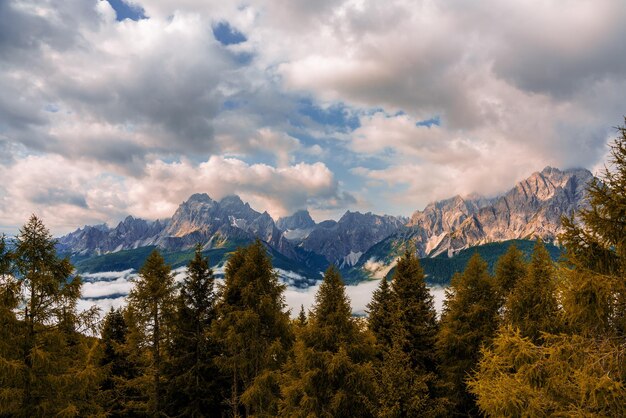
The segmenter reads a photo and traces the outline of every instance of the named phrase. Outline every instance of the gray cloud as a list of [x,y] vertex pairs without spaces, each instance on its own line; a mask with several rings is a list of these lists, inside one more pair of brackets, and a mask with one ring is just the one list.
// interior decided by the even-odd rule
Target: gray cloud
[[[64,226],[77,219],[110,219],[129,211],[139,214],[155,214],[141,183],[158,189],[160,212],[177,205],[189,190],[175,184],[200,173],[218,194],[230,188],[249,197],[258,207],[284,211],[308,206],[325,212],[354,205],[398,214],[397,207],[414,209],[429,200],[463,192],[495,193],[545,165],[594,167],[605,155],[607,141],[625,111],[626,67],[626,5],[618,0],[543,2],[480,0],[360,2],[252,1],[241,7],[229,2],[190,0],[150,0],[142,3],[149,20],[117,22],[107,1],[0,1],[0,168],[13,182],[0,185],[0,208],[13,214],[46,202],[57,202],[43,211]],[[319,109],[340,107],[361,121],[358,130],[312,118],[301,110],[303,98]],[[214,22],[228,22],[246,35],[247,41],[226,47],[213,39]],[[319,184],[289,177],[310,169],[325,180]],[[417,122],[439,116],[441,127],[416,127]],[[56,189],[64,177],[75,179],[67,195]],[[37,187],[34,195],[21,194],[19,185]],[[119,192],[122,186],[133,186],[132,197]],[[263,181],[256,181],[256,171],[264,167]],[[235,171],[220,176],[216,168]],[[25,168],[33,171],[20,176],[17,171]],[[55,175],[58,166],[67,173]]]

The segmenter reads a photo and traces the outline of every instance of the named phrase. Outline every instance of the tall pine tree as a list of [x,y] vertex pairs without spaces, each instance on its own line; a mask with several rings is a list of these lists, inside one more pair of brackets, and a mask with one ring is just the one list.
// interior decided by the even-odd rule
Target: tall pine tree
[[537,239],[526,275],[519,279],[510,294],[505,307],[505,322],[520,329],[522,335],[530,338],[536,342],[540,340],[543,332],[552,333],[558,331],[560,327],[559,318],[559,306],[556,296],[556,272],[554,264],[547,250],[541,241]]
[[[527,274],[516,286],[507,305],[507,315],[517,329],[510,326],[502,329],[490,349],[485,350],[476,374],[470,383],[471,389],[478,397],[478,403],[485,414],[493,416],[626,416],[626,374],[623,363],[626,296],[624,279],[626,228],[626,128],[622,127],[618,138],[612,146],[610,164],[601,180],[593,180],[588,187],[589,206],[572,217],[563,219],[564,233],[559,238],[566,248],[566,261],[559,270],[560,281],[555,287],[550,279],[553,273],[543,251],[536,251]],[[540,331],[559,332],[558,336],[548,333],[537,336]],[[555,314],[557,307],[564,324]]]
[[167,402],[170,416],[205,417],[212,416],[221,416],[221,398],[223,394],[219,386],[220,378],[219,372],[213,360],[219,354],[210,332],[215,316],[214,276],[207,258],[202,255],[200,246],[197,246],[194,257],[187,267],[187,274],[180,287],[180,292],[176,300],[176,314],[172,333],[171,358],[168,363],[167,370],[168,381]]
[[436,355],[434,350],[438,328],[436,313],[432,296],[425,283],[425,276],[417,258],[413,253],[406,251],[403,257],[398,260],[391,284],[392,291],[395,296],[396,312],[398,324],[405,332],[407,341],[406,351],[411,360],[412,366],[425,372],[436,372]]
[[368,326],[376,338],[377,345],[380,352],[387,350],[392,346],[393,334],[393,328],[394,324],[397,320],[397,314],[395,296],[386,278],[383,278],[380,282],[378,288],[373,292],[371,302],[367,305],[368,321]]
[[142,394],[131,382],[138,378],[140,371],[137,364],[133,360],[134,356],[130,352],[131,348],[128,343],[128,339],[130,331],[125,313],[122,309],[111,309],[104,318],[101,333],[101,351],[100,366],[103,378],[99,388],[102,406],[107,416],[117,417],[132,416],[135,412],[133,405]]
[[232,416],[248,415],[271,416],[277,413],[278,401],[280,394],[279,384],[280,370],[288,355],[293,339],[288,313],[285,309],[283,292],[285,287],[279,283],[264,245],[258,239],[254,244],[237,250],[229,259],[226,267],[225,282],[216,307],[217,318],[213,325],[212,330],[222,352],[216,362],[230,382],[230,391],[227,402]]
[[487,265],[477,253],[472,256],[463,273],[455,275],[446,294],[437,344],[437,350],[441,363],[440,367],[444,379],[450,386],[449,398],[455,406],[454,412],[459,416],[476,415],[478,410],[475,404],[475,398],[467,390],[466,381],[473,369],[477,366],[480,355],[480,348],[490,343],[498,327],[498,310],[499,306],[496,289],[488,272]]
[[511,292],[518,282],[526,275],[527,265],[523,254],[515,245],[511,245],[506,252],[497,262],[495,270],[495,290],[497,291],[499,307],[503,308],[505,303]]
[[144,387],[144,391],[148,394],[145,409],[151,416],[161,416],[165,414],[164,393],[164,382],[163,373],[167,354],[166,350],[169,343],[174,307],[175,286],[170,266],[166,264],[158,250],[154,250],[148,257],[141,269],[132,289],[127,297],[129,313],[133,320],[133,326],[131,330],[135,335],[129,339],[130,346],[138,352],[143,352],[141,347],[147,347],[145,375],[151,380],[149,387]]
[[626,246],[626,125],[618,128],[619,135],[612,144],[609,161],[600,178],[594,178],[588,186],[587,193],[589,206],[580,210],[574,217],[562,219],[565,232],[559,237],[566,249],[566,257],[569,265],[565,275],[564,304],[565,319],[572,330],[597,336],[603,333],[626,337]]
[[322,283],[316,296],[315,304],[308,319],[308,324],[299,333],[294,348],[294,354],[287,365],[282,381],[283,399],[280,416],[297,417],[317,416],[322,417],[369,417],[375,414],[375,392],[373,368],[371,362],[375,356],[372,335],[361,329],[358,322],[351,315],[351,309],[349,301],[345,294],[344,284],[337,269],[332,265],[326,272]]

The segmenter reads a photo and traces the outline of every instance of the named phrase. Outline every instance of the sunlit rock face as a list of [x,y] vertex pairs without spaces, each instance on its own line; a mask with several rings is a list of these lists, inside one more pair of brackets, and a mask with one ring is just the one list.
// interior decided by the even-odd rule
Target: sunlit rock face
[[227,242],[246,243],[258,238],[288,259],[306,265],[316,272],[332,262],[342,268],[363,268],[367,270],[386,271],[392,266],[396,256],[408,248],[413,249],[422,257],[444,254],[452,255],[463,249],[482,244],[513,239],[540,239],[553,242],[561,230],[561,217],[570,215],[585,204],[585,187],[594,176],[585,169],[560,170],[547,167],[540,172],[536,172],[502,195],[492,198],[471,195],[466,197],[458,196],[429,204],[423,210],[414,212],[410,218],[347,211],[338,221],[330,220],[316,223],[305,209],[275,222],[267,212],[257,212],[237,196],[228,196],[219,201],[213,200],[206,194],[195,194],[180,205],[170,219],[150,221],[128,217],[112,229],[105,225],[87,226],[59,239],[60,252],[90,256],[153,245],[168,251],[186,250],[200,243],[206,249],[216,248]]
[[594,176],[588,170],[576,169],[562,171],[551,167],[546,167],[543,171],[534,173],[501,196],[490,199],[473,196],[465,199],[460,196],[430,204],[422,211],[416,211],[412,216],[407,226],[415,229],[415,241],[421,254],[434,256],[445,252],[452,253],[459,250],[484,243],[527,238],[540,238],[547,241],[554,241],[561,230],[561,217],[570,215],[584,205],[585,187]]

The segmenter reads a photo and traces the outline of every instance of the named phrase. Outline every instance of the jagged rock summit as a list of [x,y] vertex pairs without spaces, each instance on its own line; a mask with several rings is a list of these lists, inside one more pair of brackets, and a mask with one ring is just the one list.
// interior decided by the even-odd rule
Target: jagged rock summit
[[311,217],[308,210],[299,210],[292,215],[287,217],[283,217],[279,218],[276,224],[279,229],[283,231],[303,229],[311,228],[315,227],[316,223]]
[[588,170],[582,169],[561,170],[547,166],[540,172],[536,172],[518,183],[509,191],[494,198],[487,198],[475,195],[468,197],[457,196],[428,204],[423,210],[414,212],[405,228],[391,235],[364,254],[359,262],[360,267],[372,270],[388,270],[395,257],[406,248],[407,243],[411,243],[421,257],[434,257],[444,253],[451,256],[461,250],[478,245],[515,239],[541,239],[548,242],[554,242],[561,230],[561,217],[570,215],[585,205],[585,187],[594,176]]
[[571,214],[585,204],[585,187],[593,175],[586,169],[561,170],[547,166],[543,171],[534,173],[502,195],[491,198],[476,195],[458,196],[431,203],[422,210],[415,211],[410,218],[347,211],[338,221],[330,220],[316,223],[305,209],[276,221],[266,212],[257,212],[237,196],[227,196],[217,202],[205,193],[194,194],[181,204],[170,219],[149,221],[129,216],[112,229],[105,225],[86,226],[59,239],[59,251],[66,253],[90,256],[149,246],[157,246],[165,251],[188,250],[200,242],[205,249],[219,248],[229,242],[237,245],[259,238],[285,260],[305,265],[313,271],[318,271],[333,262],[341,268],[374,269],[387,270],[409,241],[421,257],[445,254],[452,255],[461,250],[477,245],[514,239],[540,239],[553,242],[560,231],[562,216]]

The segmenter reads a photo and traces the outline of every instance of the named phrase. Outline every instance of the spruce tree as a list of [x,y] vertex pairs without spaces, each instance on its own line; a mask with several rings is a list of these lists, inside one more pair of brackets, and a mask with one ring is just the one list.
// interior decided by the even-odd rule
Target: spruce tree
[[370,306],[369,326],[376,337],[378,344],[378,361],[374,364],[378,385],[379,416],[391,417],[410,416],[435,416],[441,413],[446,401],[440,395],[441,382],[437,379],[435,345],[437,329],[436,313],[434,309],[432,296],[426,286],[424,274],[416,257],[408,249],[398,261],[390,286],[383,280],[374,294]]
[[103,409],[108,416],[117,417],[131,416],[135,413],[133,404],[141,395],[137,388],[132,385],[132,381],[139,377],[140,370],[133,360],[128,340],[130,332],[125,313],[122,309],[111,309],[103,319],[100,344],[102,352],[100,363],[101,372],[104,376],[99,388]]
[[363,417],[374,416],[376,406],[374,396],[375,392],[373,368],[371,362],[374,357],[373,337],[360,327],[356,319],[352,317],[350,304],[345,292],[345,287],[338,270],[333,265],[325,272],[323,281],[316,295],[315,304],[308,319],[308,324],[298,333],[292,357],[286,366],[282,381],[283,401],[280,416],[299,417],[317,416],[322,417],[347,417],[358,416]]
[[20,284],[13,274],[12,254],[7,248],[5,238],[3,235],[0,239],[0,416],[18,415],[21,405],[22,388],[19,382],[25,366],[22,361],[20,342],[22,340],[21,336],[25,331],[23,323],[17,320],[16,311],[20,302]]
[[138,277],[128,296],[128,308],[133,319],[133,326],[131,330],[135,334],[130,341],[133,349],[140,353],[142,347],[148,347],[148,352],[144,353],[146,355],[147,363],[145,374],[151,381],[149,387],[144,388],[148,395],[147,403],[144,408],[150,415],[160,416],[165,414],[163,372],[166,358],[166,349],[169,342],[174,306],[175,286],[170,266],[166,264],[158,250],[154,250],[148,257],[139,271]]
[[212,330],[222,353],[216,360],[218,366],[230,383],[230,391],[227,401],[231,416],[250,415],[269,416],[277,414],[278,402],[280,394],[279,384],[280,370],[286,360],[293,341],[293,336],[283,294],[284,286],[279,283],[264,245],[258,239],[253,245],[239,249],[230,256],[227,264],[224,285],[216,307],[217,318],[213,325]]
[[402,328],[407,340],[406,348],[414,368],[427,372],[436,372],[436,355],[434,350],[438,327],[433,299],[426,285],[424,273],[417,258],[413,253],[406,251],[403,257],[399,259],[392,279],[391,286],[396,306],[395,308],[398,324]]
[[519,280],[526,275],[527,265],[523,254],[515,245],[511,245],[503,256],[498,259],[495,270],[495,289],[498,295],[498,302],[501,308],[503,307],[509,295]]
[[5,279],[5,277],[12,275],[12,252],[10,251],[6,242],[6,238],[3,233],[0,237],[0,279]]
[[377,346],[381,353],[386,350],[390,349],[392,345],[393,333],[393,327],[396,320],[396,302],[392,291],[386,278],[383,278],[380,282],[378,288],[373,292],[371,302],[367,305],[368,321],[368,326],[376,338]]
[[505,308],[505,322],[520,329],[522,335],[530,338],[535,342],[540,341],[542,332],[551,333],[557,332],[560,328],[559,317],[559,306],[556,296],[556,272],[554,264],[543,243],[537,239],[526,275],[518,280],[507,301]]
[[440,367],[443,377],[450,386],[449,398],[455,406],[454,412],[459,415],[476,415],[478,411],[475,402],[475,398],[467,391],[466,380],[478,363],[481,347],[489,345],[498,327],[498,319],[497,315],[499,306],[496,289],[489,274],[486,262],[477,253],[472,256],[463,273],[455,275],[446,294],[437,344],[437,351],[441,362]]
[[306,313],[305,312],[304,307],[302,304],[301,307],[297,320],[297,325],[300,326],[306,326],[307,322],[308,322]]
[[376,363],[375,372],[377,382],[378,418],[424,417],[441,416],[444,406],[439,398],[434,402],[432,390],[434,375],[414,368],[407,350],[408,340],[405,331],[401,328],[394,328],[391,345],[382,352],[382,361]]
[[172,342],[167,370],[168,383],[167,402],[171,416],[201,417],[206,416],[221,416],[221,389],[219,385],[219,372],[213,360],[218,354],[216,345],[210,334],[211,326],[215,318],[214,276],[207,258],[202,255],[200,246],[196,246],[195,257],[188,263],[187,274],[180,287],[180,291],[176,301],[176,312],[172,334]]

